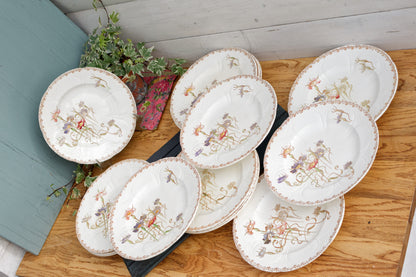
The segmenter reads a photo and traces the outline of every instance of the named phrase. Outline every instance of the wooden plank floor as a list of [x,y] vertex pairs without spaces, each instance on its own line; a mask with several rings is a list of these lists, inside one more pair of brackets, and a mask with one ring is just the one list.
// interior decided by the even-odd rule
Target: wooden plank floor
[[[416,183],[416,50],[403,50],[389,52],[398,69],[399,75],[399,84],[397,93],[386,113],[377,122],[380,134],[380,146],[373,166],[366,177],[352,190],[345,196],[346,210],[343,224],[338,235],[330,246],[318,259],[306,266],[293,272],[283,273],[278,276],[394,276],[399,272],[403,261],[402,250],[407,238],[410,210]],[[73,210],[79,205],[79,201],[71,201],[69,207],[64,206],[39,256],[26,254],[17,272],[18,276],[128,276],[129,272],[119,256],[102,258],[91,255],[78,243],[75,233],[75,219],[72,215]],[[217,230],[206,234],[191,236],[151,272],[148,276],[233,276],[265,276],[269,275],[250,266],[241,258],[234,244],[232,236],[232,224],[230,223]],[[128,146],[118,155],[106,163],[105,167],[118,161],[129,158],[147,159],[178,131],[167,110],[157,131],[137,131]],[[292,84],[301,70],[311,62],[313,58],[295,59],[262,62],[263,78],[271,83],[277,92],[279,104],[287,110],[288,95]]]

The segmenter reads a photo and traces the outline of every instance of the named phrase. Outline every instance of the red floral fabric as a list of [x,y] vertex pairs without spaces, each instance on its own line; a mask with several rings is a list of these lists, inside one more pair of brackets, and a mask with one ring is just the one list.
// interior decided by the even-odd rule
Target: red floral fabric
[[167,75],[156,77],[143,77],[144,82],[147,84],[147,92],[144,98],[137,106],[137,110],[138,116],[142,118],[140,125],[141,128],[149,130],[155,130],[158,126],[163,112],[172,89],[173,83],[177,75]]

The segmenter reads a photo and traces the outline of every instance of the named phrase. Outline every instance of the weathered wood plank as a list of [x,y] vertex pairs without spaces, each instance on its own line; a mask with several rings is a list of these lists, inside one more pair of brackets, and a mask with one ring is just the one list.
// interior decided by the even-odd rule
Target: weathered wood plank
[[182,57],[192,61],[212,50],[227,47],[241,47],[251,52],[260,60],[271,60],[313,56],[318,56],[331,49],[341,45],[356,43],[371,44],[385,50],[407,49],[416,47],[416,39],[414,32],[416,25],[414,18],[416,8],[410,8],[401,10],[321,20],[283,25],[278,25],[269,27],[207,35],[153,42],[150,44],[155,46],[155,55],[170,57]]
[[60,74],[70,69],[77,67],[84,43],[87,38],[85,34],[52,4],[45,0],[36,1],[8,0],[0,2],[0,32],[2,40],[0,47],[0,108],[2,116],[0,118],[0,172],[2,179],[0,186],[0,235],[10,241],[35,254],[39,252],[58,214],[64,199],[57,199],[53,202],[47,202],[46,197],[51,191],[50,184],[65,185],[71,178],[75,165],[59,157],[48,147],[41,134],[38,122],[38,111],[41,98],[50,83]]
[[[151,42],[198,36],[218,34],[291,24],[359,15],[416,7],[415,2],[410,0],[389,1],[385,0],[377,1],[377,5],[371,1],[349,0],[345,1],[309,0],[301,0],[289,2],[282,0],[264,0],[260,1],[242,0],[234,0],[224,1],[220,0],[206,1],[202,0],[186,1],[153,0],[151,1],[134,1],[107,6],[109,11],[117,11],[121,14],[120,24],[126,37],[136,40]],[[75,23],[88,33],[96,27],[99,14],[104,15],[96,12],[92,9],[67,14]]]

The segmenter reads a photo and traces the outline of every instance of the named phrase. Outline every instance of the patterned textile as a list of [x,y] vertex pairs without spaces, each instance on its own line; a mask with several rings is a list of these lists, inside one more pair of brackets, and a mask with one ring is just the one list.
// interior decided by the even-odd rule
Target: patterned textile
[[132,92],[137,104],[137,111],[138,115],[141,120],[139,127],[148,130],[154,130],[157,128],[166,105],[167,101],[172,90],[173,83],[177,76],[173,74],[169,75],[145,77],[136,76],[136,79],[132,82],[126,82],[126,83]]

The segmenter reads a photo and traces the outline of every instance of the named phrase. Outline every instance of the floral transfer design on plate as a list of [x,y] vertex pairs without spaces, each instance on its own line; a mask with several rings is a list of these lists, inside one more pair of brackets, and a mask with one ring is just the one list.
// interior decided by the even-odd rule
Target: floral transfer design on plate
[[153,206],[150,207],[144,212],[139,216],[135,215],[136,210],[133,206],[125,211],[123,218],[128,221],[132,220],[136,222],[129,234],[122,238],[121,243],[123,244],[127,242],[133,244],[140,243],[147,240],[157,241],[175,228],[182,226],[184,222],[183,217],[181,212],[174,218],[167,218],[166,214],[167,206],[163,203],[158,198],[153,201]]
[[202,193],[201,200],[199,206],[202,210],[209,211],[213,211],[218,207],[222,205],[225,200],[234,196],[237,194],[238,189],[237,185],[235,181],[230,182],[225,186],[219,186],[216,182],[216,177],[214,172],[207,169],[203,169],[201,174]]
[[[193,106],[195,102],[199,99],[201,95],[209,90],[212,86],[216,85],[219,81],[220,80],[214,79],[210,82],[210,84],[201,89],[198,90],[192,83],[187,87],[185,88],[184,92],[184,96],[192,98],[192,100],[190,106],[191,107]],[[228,55],[227,55],[224,60],[224,64],[228,64],[227,68],[231,69],[241,66],[238,58]],[[189,107],[180,111],[180,115],[183,116],[187,114],[189,110]]]
[[395,65],[388,54],[382,50],[373,46],[367,45],[346,45],[331,50],[323,54],[317,58],[300,73],[292,86],[289,97],[288,108],[289,115],[306,107],[310,104],[320,102],[324,102],[338,99],[353,102],[361,106],[377,120],[385,111],[388,107],[394,96],[398,85],[398,73]]
[[[323,88],[318,86],[321,82],[319,75],[318,77],[311,79],[306,86],[312,93],[316,93],[316,95],[313,99],[313,103],[330,100],[341,99],[349,101],[353,101],[352,93],[353,89],[353,84],[349,81],[348,76],[341,78],[337,81]],[[360,65],[360,72],[364,73],[367,71],[373,71],[376,69],[374,65],[371,61],[364,59],[357,58],[355,61],[356,64]],[[370,100],[366,99],[367,100],[363,100],[359,103],[366,111],[370,111]]]
[[262,258],[266,255],[275,255],[280,253],[288,246],[301,246],[307,243],[313,239],[323,223],[331,217],[330,212],[318,206],[314,210],[312,214],[299,216],[294,207],[277,204],[271,212],[272,214],[268,222],[264,224],[256,224],[256,220],[250,219],[244,227],[246,228],[246,236],[249,237],[255,234],[261,234],[262,240],[262,245],[258,247],[257,252],[258,257]]
[[[100,201],[102,205],[94,214],[94,218],[93,220],[91,215],[87,215],[83,217],[81,222],[86,224],[87,228],[92,230],[95,229],[102,229],[102,233],[104,237],[108,238],[109,236],[109,219],[113,205],[113,203],[104,200],[104,196],[107,194],[105,190],[105,189],[101,191],[98,191],[95,197],[95,201]],[[92,223],[90,222],[93,221]]]
[[234,149],[249,138],[254,135],[258,135],[260,132],[260,128],[256,122],[251,125],[249,129],[240,129],[238,125],[238,121],[236,117],[234,117],[228,113],[225,113],[222,118],[220,122],[216,124],[216,128],[209,131],[206,131],[203,125],[199,124],[194,130],[194,136],[203,136],[206,138],[204,141],[203,147],[195,152],[195,156],[203,155],[208,156],[215,154],[221,151],[229,151]]
[[112,119],[105,123],[103,122],[98,122],[95,117],[93,108],[88,106],[82,101],[78,105],[78,107],[72,109],[72,113],[66,116],[60,114],[60,110],[57,108],[52,114],[52,120],[57,123],[62,124],[63,136],[58,138],[58,144],[61,146],[65,145],[69,147],[75,147],[80,143],[99,144],[101,138],[107,135],[114,135],[120,137],[122,136],[122,129],[114,122],[116,121]]
[[[285,174],[278,178],[277,183],[285,183],[290,186],[300,186],[306,184],[306,183],[316,187],[320,187],[336,180],[340,178],[352,178],[354,175],[354,169],[351,161],[347,161],[343,166],[333,164],[331,160],[331,148],[325,145],[324,140],[320,140],[314,145],[314,149],[310,148],[307,153],[301,154],[298,158],[294,154],[294,147],[290,145],[283,148],[280,155],[285,159],[289,159],[292,164],[289,174]],[[292,175],[292,179],[288,177]]]

